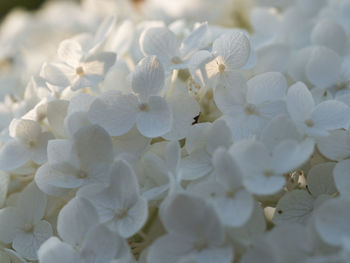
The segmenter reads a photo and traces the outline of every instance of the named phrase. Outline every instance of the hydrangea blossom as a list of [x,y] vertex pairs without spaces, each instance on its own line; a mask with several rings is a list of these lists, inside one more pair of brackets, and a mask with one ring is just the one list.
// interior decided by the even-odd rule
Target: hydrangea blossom
[[28,11],[14,11],[2,20],[0,31],[0,197],[0,262],[77,263],[206,263],[246,263],[255,262],[278,263],[348,263],[350,254],[349,200],[350,194],[350,109],[349,0],[219,0],[153,0],[133,1],[111,0],[51,1],[34,14]]

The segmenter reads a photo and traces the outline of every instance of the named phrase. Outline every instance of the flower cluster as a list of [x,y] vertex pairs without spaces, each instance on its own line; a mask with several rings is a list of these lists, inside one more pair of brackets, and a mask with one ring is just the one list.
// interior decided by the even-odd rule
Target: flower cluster
[[34,14],[16,10],[6,18],[0,28],[0,208],[0,262],[81,263],[243,263],[267,262],[272,263],[348,263],[350,250],[350,0],[257,0],[253,1],[165,0],[124,1],[120,0],[84,0],[80,5],[73,2],[52,2]]

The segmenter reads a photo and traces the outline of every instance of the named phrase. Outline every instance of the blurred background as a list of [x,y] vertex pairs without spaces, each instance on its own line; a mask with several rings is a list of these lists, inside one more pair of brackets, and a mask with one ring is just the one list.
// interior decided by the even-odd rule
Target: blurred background
[[0,18],[3,18],[7,13],[13,9],[13,8],[18,7],[29,10],[31,10],[39,8],[42,3],[46,1],[44,0],[0,0]]

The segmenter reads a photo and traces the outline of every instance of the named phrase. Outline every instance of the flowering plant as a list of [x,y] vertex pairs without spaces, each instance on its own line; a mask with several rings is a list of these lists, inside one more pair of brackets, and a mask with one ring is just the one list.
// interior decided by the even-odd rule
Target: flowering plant
[[350,0],[270,0],[238,1],[220,0],[160,1],[85,0],[80,4],[73,2],[51,2],[35,13],[15,11],[4,20],[0,29],[0,129],[0,262],[81,263],[252,263],[257,262],[282,263],[346,263],[350,254],[350,48]]

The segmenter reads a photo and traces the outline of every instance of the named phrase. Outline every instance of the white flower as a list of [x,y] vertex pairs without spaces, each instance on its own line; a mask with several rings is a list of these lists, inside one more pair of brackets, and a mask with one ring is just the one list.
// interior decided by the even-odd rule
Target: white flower
[[45,64],[42,69],[41,76],[54,85],[62,87],[66,87],[71,86],[72,90],[77,90],[86,87],[96,88],[98,84],[102,81],[109,68],[115,63],[116,55],[111,52],[102,52],[95,54],[84,54],[83,49],[79,42],[76,40],[70,39],[62,42],[58,50],[58,56],[61,62],[57,63]]
[[307,174],[307,190],[294,190],[285,194],[278,202],[274,214],[273,221],[276,225],[296,223],[306,224],[312,215],[313,212],[318,206],[337,192],[335,186],[333,176],[333,169],[335,164],[330,162],[331,163],[323,163],[313,166]]
[[238,165],[228,152],[222,147],[215,151],[213,157],[214,173],[216,180],[210,178],[195,185],[191,191],[210,200],[215,208],[219,217],[223,224],[232,227],[239,227],[243,225],[248,221],[254,210],[254,200],[251,194],[244,189],[242,174]]
[[136,176],[131,167],[124,161],[117,161],[112,168],[110,183],[107,187],[103,185],[90,185],[80,189],[77,194],[78,196],[86,198],[94,205],[99,215],[99,221],[109,227],[114,231],[117,231],[122,237],[126,238],[130,237],[140,230],[146,221],[148,214],[148,210],[147,201],[140,196],[138,184]]
[[350,227],[348,223],[350,216],[350,204],[349,200],[338,198],[329,200],[324,203],[315,211],[314,222],[315,228],[317,232],[320,236],[323,241],[330,245],[335,246],[340,246],[345,238],[349,238],[350,234]]
[[140,43],[141,49],[144,54],[148,56],[156,56],[163,65],[167,72],[173,69],[186,68],[186,62],[191,56],[191,55],[199,49],[208,29],[207,23],[202,23],[196,28],[181,42],[179,40],[177,36],[165,26],[153,26],[146,28],[143,32],[140,37]]
[[13,138],[3,145],[0,151],[0,168],[7,171],[12,170],[18,168],[26,163],[31,160],[38,164],[42,164],[46,162],[47,158],[46,150],[47,144],[49,140],[54,138],[52,134],[48,132],[42,132],[40,124],[34,121],[30,120],[21,119],[19,120],[15,119],[11,122],[10,129],[10,134]]
[[26,187],[19,197],[15,207],[7,207],[0,210],[0,240],[6,244],[12,244],[12,247],[20,254],[24,257],[30,260],[37,260],[37,256],[36,252],[39,248],[41,244],[53,234],[51,226],[47,221],[42,220],[44,216],[47,202],[45,194],[40,191],[34,183],[32,183]]
[[165,99],[159,96],[164,84],[164,69],[156,57],[147,57],[142,59],[132,74],[132,81],[131,85],[132,89],[135,93],[123,94],[117,91],[111,91],[104,94],[92,104],[88,113],[89,119],[92,123],[101,125],[113,136],[118,136],[127,133],[135,124],[142,135],[149,137],[157,137],[165,134],[171,130],[173,118],[171,110]]
[[41,263],[56,263],[63,261],[69,263],[89,263],[110,262],[114,259],[129,258],[129,253],[125,241],[114,232],[110,231],[107,227],[98,224],[98,214],[90,202],[83,198],[74,198],[62,209],[58,217],[57,230],[59,235],[62,239],[62,241],[56,237],[49,238],[40,248],[38,252],[38,257]]
[[217,87],[214,94],[217,107],[224,113],[223,118],[231,129],[235,141],[251,137],[251,136],[259,133],[273,117],[282,114],[286,114],[285,97],[287,86],[286,80],[281,73],[274,72],[270,72],[255,76],[247,82],[248,88],[243,81],[241,86],[233,88],[221,86]]
[[98,126],[94,125],[81,128],[77,133],[75,133],[72,140],[59,139],[50,141],[48,145],[48,162],[40,167],[37,171],[35,176],[35,180],[39,188],[47,194],[58,196],[68,192],[72,189],[77,188],[90,183],[102,182],[106,182],[108,178],[110,166],[113,160],[113,151],[111,139],[105,130]]
[[219,263],[224,262],[230,263],[233,259],[233,252],[231,247],[224,244],[225,238],[225,233],[213,207],[200,198],[185,194],[178,194],[169,198],[171,199],[165,204],[161,215],[162,221],[168,233],[155,241],[151,247],[147,258],[149,262],[156,263],[164,262],[175,263],[191,255],[198,262],[215,262]]
[[222,147],[230,147],[232,143],[232,135],[230,129],[223,120],[217,120],[213,123],[200,123],[192,126],[186,138],[185,148],[188,154],[181,162],[180,164],[183,180],[195,180],[209,174],[213,169],[212,156],[217,148]]
[[287,95],[287,108],[291,117],[301,131],[311,136],[327,136],[330,131],[342,128],[348,128],[350,123],[350,109],[346,104],[334,100],[324,101],[317,105],[316,106],[310,92],[304,84],[299,82],[289,88]]

